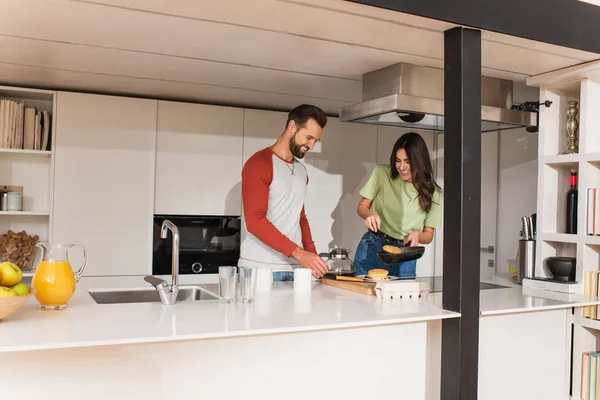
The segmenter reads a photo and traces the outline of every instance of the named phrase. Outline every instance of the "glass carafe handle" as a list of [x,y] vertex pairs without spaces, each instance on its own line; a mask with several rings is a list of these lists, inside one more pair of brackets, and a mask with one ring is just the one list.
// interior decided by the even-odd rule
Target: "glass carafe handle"
[[70,244],[69,246],[68,244],[67,257],[67,261],[68,259],[68,253],[71,248],[75,247],[79,247],[82,249],[83,253],[83,258],[84,256],[83,262],[81,266],[78,271],[75,272],[75,279],[78,283],[82,276],[87,264],[87,253],[86,248],[82,245],[78,245]]

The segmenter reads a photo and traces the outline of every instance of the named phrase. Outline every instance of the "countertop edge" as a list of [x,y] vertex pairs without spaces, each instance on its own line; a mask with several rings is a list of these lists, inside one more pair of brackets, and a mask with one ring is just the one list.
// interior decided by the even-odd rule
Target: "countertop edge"
[[428,322],[433,321],[454,318],[458,318],[462,315],[459,313],[439,309],[444,313],[440,315],[423,316],[408,318],[338,324],[332,324],[317,326],[309,326],[289,328],[257,329],[259,330],[199,334],[193,334],[164,337],[117,339],[101,341],[86,341],[67,343],[41,345],[23,346],[0,346],[0,354],[33,351],[110,346],[121,345],[142,344],[163,343],[193,340],[206,340],[262,336],[327,331],[393,325]]

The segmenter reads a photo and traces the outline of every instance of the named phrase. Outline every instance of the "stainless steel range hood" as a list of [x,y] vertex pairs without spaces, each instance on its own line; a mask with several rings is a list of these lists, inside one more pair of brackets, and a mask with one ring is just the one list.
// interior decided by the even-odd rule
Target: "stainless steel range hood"
[[[341,108],[339,117],[340,121],[366,123],[406,127],[413,129],[444,131],[444,73],[442,69],[400,63],[363,75],[362,103]],[[512,81],[482,76],[482,106],[481,111],[482,121],[481,128],[483,132],[529,127],[537,125],[537,113],[511,109],[513,98],[513,85]]]

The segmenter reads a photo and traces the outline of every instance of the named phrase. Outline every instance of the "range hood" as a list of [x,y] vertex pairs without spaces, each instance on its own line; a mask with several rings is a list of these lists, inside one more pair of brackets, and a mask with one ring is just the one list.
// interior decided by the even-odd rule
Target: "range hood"
[[[444,69],[418,66],[404,63],[399,63],[363,75],[362,103],[340,108],[339,120],[345,122],[354,122],[405,127],[417,129],[444,131]],[[512,81],[482,76],[481,111],[482,122],[481,127],[482,132],[505,130],[525,127],[532,131],[537,131],[538,113],[513,109],[513,85]]]

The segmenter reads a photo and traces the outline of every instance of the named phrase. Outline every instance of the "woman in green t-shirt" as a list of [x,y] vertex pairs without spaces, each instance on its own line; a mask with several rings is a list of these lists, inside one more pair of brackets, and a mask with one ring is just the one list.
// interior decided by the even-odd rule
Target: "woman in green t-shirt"
[[377,256],[378,252],[382,251],[385,244],[400,247],[432,243],[435,228],[441,225],[441,206],[442,200],[441,189],[435,181],[430,158],[426,143],[420,135],[412,131],[401,136],[394,145],[389,164],[376,166],[367,182],[360,192],[363,197],[359,203],[357,211],[368,229],[358,245],[354,259],[356,275],[366,275],[369,269],[380,268],[388,270],[390,276],[397,276],[403,278],[412,278],[416,276],[416,260],[392,264],[383,263]]

